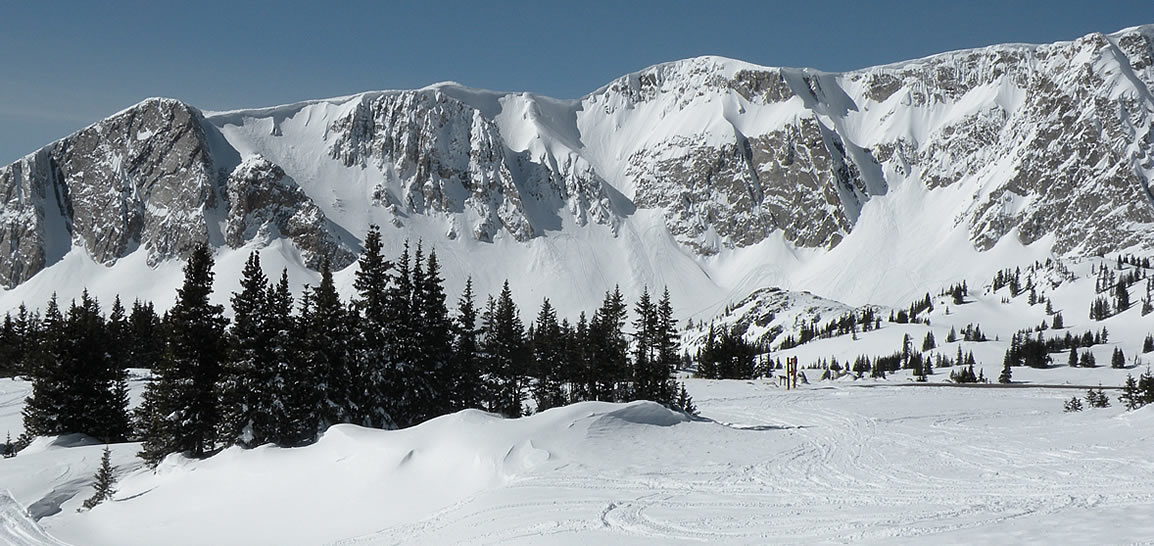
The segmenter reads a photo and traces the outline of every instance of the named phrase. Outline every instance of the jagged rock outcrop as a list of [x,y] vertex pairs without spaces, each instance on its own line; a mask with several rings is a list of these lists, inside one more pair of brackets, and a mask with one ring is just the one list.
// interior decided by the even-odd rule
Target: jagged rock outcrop
[[[470,236],[482,241],[490,241],[502,230],[521,242],[542,234],[549,225],[541,225],[527,209],[542,210],[553,216],[565,206],[582,221],[613,223],[603,189],[594,173],[570,157],[562,164],[536,162],[526,153],[509,150],[494,120],[486,118],[481,111],[436,89],[361,96],[350,114],[331,123],[327,132],[329,155],[350,167],[375,167],[387,175],[371,191],[374,203],[392,210],[397,226],[408,214],[453,213],[467,212],[472,222]],[[395,183],[397,192],[390,191],[390,181]]]
[[33,155],[0,170],[0,191],[6,196],[5,213],[16,220],[4,223],[0,236],[9,246],[9,258],[0,263],[0,281],[8,286],[16,285],[45,267],[47,259],[58,259],[74,244],[83,246],[96,261],[109,264],[141,247],[148,251],[150,264],[180,255],[209,236],[203,211],[216,205],[216,177],[211,156],[206,148],[201,114],[177,101],[154,98],[55,143]]
[[281,237],[288,237],[301,252],[309,268],[319,269],[326,256],[335,269],[345,268],[356,260],[356,253],[333,234],[335,230],[320,209],[281,168],[258,154],[247,158],[228,176],[226,187],[229,206],[224,233],[226,244],[234,248],[240,247],[256,237],[268,241]]

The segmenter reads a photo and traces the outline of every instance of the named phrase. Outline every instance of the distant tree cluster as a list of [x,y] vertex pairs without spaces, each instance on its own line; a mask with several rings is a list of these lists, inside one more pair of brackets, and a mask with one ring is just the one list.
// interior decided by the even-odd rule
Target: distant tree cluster
[[1085,404],[1075,395],[1064,403],[1064,411],[1069,412],[1076,412],[1081,411],[1087,406],[1091,408],[1105,408],[1110,406],[1109,399],[1100,387],[1099,389],[1088,389],[1085,399]]
[[704,346],[698,353],[696,358],[698,365],[695,376],[708,379],[750,379],[758,376],[757,355],[769,352],[762,348],[745,340],[741,333],[731,328],[722,328],[720,335],[711,323]]
[[[231,296],[232,320],[225,318],[223,306],[210,303],[213,281],[211,252],[203,244],[191,254],[174,306],[161,318],[148,303],[136,302],[129,317],[117,300],[106,319],[95,299],[86,294],[62,313],[53,298],[42,317],[22,309],[0,331],[2,365],[29,376],[34,386],[23,415],[28,436],[81,432],[107,441],[142,440],[141,457],[153,465],[172,452],[202,458],[230,445],[249,447],[270,443],[285,446],[307,445],[332,424],[349,423],[378,428],[407,427],[441,414],[467,408],[480,408],[512,417],[525,415],[530,396],[539,410],[584,400],[625,401],[644,399],[692,412],[692,400],[672,376],[680,362],[678,334],[668,290],[655,302],[645,290],[634,308],[633,332],[626,332],[628,309],[619,290],[610,291],[590,319],[560,320],[546,298],[534,323],[524,326],[508,284],[478,310],[470,280],[452,313],[448,310],[436,253],[405,247],[395,262],[384,259],[379,230],[370,228],[354,279],[355,296],[347,303],[337,293],[328,261],[322,265],[320,282],[294,301],[285,270],[275,282],[265,277],[257,253],[250,256],[241,274],[240,290]],[[126,367],[151,367],[153,376],[131,420],[127,408]]]
[[[1151,301],[1151,293],[1154,289],[1154,277],[1149,277],[1147,273],[1149,258],[1141,260],[1129,255],[1125,257],[1119,255],[1116,267],[1120,274],[1105,266],[1097,270],[1095,290],[1099,294],[1091,303],[1088,316],[1093,320],[1102,320],[1127,310],[1132,306],[1130,287],[1145,279],[1145,295],[1142,299],[1141,315],[1144,316],[1154,312],[1154,305]],[[1132,269],[1125,269],[1128,265]]]
[[1128,410],[1134,410],[1149,404],[1154,403],[1154,375],[1151,375],[1151,371],[1148,367],[1137,380],[1129,373],[1122,389],[1122,393],[1119,397],[1119,401]]

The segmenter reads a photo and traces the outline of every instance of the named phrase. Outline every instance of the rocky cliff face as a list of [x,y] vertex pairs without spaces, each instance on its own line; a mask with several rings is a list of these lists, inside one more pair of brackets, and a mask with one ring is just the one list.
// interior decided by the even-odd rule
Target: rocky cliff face
[[0,170],[0,284],[16,286],[79,245],[100,263],[109,264],[135,251],[145,251],[151,264],[178,256],[202,240],[235,248],[255,239],[290,238],[310,267],[328,255],[338,267],[354,261],[353,237],[373,221],[404,229],[415,220],[442,222],[444,237],[522,243],[569,229],[601,225],[616,233],[638,209],[657,211],[675,242],[698,257],[752,246],[777,236],[794,248],[828,250],[845,243],[873,202],[902,187],[950,193],[958,203],[951,211],[893,210],[894,221],[925,225],[947,222],[968,233],[972,246],[984,251],[1011,235],[1027,245],[1048,238],[1057,254],[1095,254],[1154,245],[1154,200],[1149,181],[1154,172],[1154,26],[1042,46],[995,46],[841,74],[759,67],[726,59],[704,57],[659,65],[620,78],[586,97],[571,101],[478,91],[450,84],[412,91],[381,92],[269,109],[205,115],[174,100],[148,100]]
[[281,237],[289,238],[302,253],[306,266],[318,270],[327,257],[334,269],[344,268],[356,260],[356,253],[336,236],[336,231],[319,208],[281,168],[258,154],[247,158],[228,175],[226,186],[229,207],[224,230],[225,243],[232,248],[237,248],[256,238],[266,242]]
[[0,229],[11,258],[0,263],[0,281],[9,287],[22,282],[45,266],[47,260],[60,258],[71,244],[81,246],[98,262],[109,264],[141,247],[148,252],[151,264],[179,255],[209,237],[204,212],[217,204],[216,177],[211,156],[206,149],[201,115],[185,105],[173,100],[149,100],[54,144],[0,171],[0,190],[5,196],[4,209],[8,219]]
[[95,261],[108,265],[138,250],[146,252],[149,265],[188,254],[195,245],[220,239],[220,211],[229,213],[224,242],[235,248],[253,237],[260,226],[275,226],[279,235],[291,237],[309,256],[310,265],[319,265],[321,254],[330,254],[337,265],[351,264],[353,253],[334,241],[319,210],[275,166],[248,161],[231,174],[219,169],[209,145],[204,118],[198,111],[176,100],[150,99],[51,145],[0,170],[0,189],[4,210],[0,226],[0,284],[10,287],[21,283],[68,252],[72,246],[82,247]]

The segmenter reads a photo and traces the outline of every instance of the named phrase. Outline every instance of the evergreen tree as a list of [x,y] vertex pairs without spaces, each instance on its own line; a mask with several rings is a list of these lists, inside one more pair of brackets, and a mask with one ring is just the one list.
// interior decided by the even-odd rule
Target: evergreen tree
[[82,433],[108,441],[123,441],[129,434],[127,412],[128,398],[124,363],[119,348],[114,346],[98,302],[85,291],[79,305],[73,300],[66,317],[61,315],[53,300],[46,316],[46,325],[42,357],[32,369],[33,393],[27,400],[23,412],[26,435],[52,435],[68,433]]
[[227,351],[224,333],[228,322],[223,315],[223,306],[209,303],[213,279],[213,257],[206,244],[201,244],[193,252],[184,269],[185,275],[183,286],[178,290],[176,303],[167,315],[171,331],[165,355],[155,372],[155,379],[146,389],[140,410],[144,440],[140,457],[154,466],[166,455],[172,453],[186,453],[193,457],[204,457],[215,452],[215,434],[220,418],[220,407],[216,388]]
[[147,368],[154,368],[164,355],[166,340],[165,330],[160,317],[156,314],[152,302],[143,302],[136,300],[133,304],[128,320],[128,341],[126,347],[129,354],[128,359],[132,367]]
[[1061,311],[1055,313],[1052,320],[1052,329],[1063,329],[1065,326],[1063,317]]
[[414,423],[450,412],[453,406],[450,369],[453,356],[453,323],[449,315],[438,261],[434,250],[429,253],[423,273],[417,278],[414,288],[414,306],[417,316],[417,345],[421,351],[415,372],[419,375],[418,380],[423,386],[423,397],[417,402],[417,409],[412,418]]
[[603,401],[620,401],[626,399],[629,389],[629,381],[632,375],[628,359],[628,344],[623,330],[625,322],[627,309],[619,289],[615,287],[613,291],[607,292],[601,306],[594,315],[589,324],[589,359],[592,374],[591,399]]
[[1154,352],[1154,335],[1148,334],[1144,339],[1142,348],[1142,352],[1147,353]]
[[658,400],[665,397],[669,375],[668,371],[663,369],[663,364],[658,353],[660,348],[659,316],[657,306],[652,300],[646,286],[634,310],[636,315],[633,325],[634,330],[633,337],[634,342],[633,359],[633,388],[632,397],[636,399],[656,401],[668,404],[671,400]]
[[532,330],[531,343],[533,358],[533,373],[535,380],[533,395],[539,411],[561,406],[567,402],[563,389],[561,376],[565,357],[560,325],[557,321],[556,312],[546,297],[543,302]]
[[3,446],[0,450],[0,457],[5,458],[11,458],[16,456],[17,452],[16,447],[12,440],[10,431],[6,436],[6,440]]
[[1080,363],[1080,367],[1092,368],[1096,367],[1096,360],[1092,352],[1088,350],[1081,354]]
[[[411,286],[398,287],[391,285],[394,278],[390,272],[395,267],[384,259],[379,228],[373,224],[367,233],[354,280],[357,297],[352,304],[358,313],[356,355],[358,372],[356,384],[361,386],[355,396],[355,420],[361,424],[376,427],[396,427],[394,398],[402,394],[397,392],[398,372],[397,347],[394,338],[400,333],[399,325],[411,325],[409,313]],[[408,266],[408,246],[406,242],[404,257],[404,271],[398,271],[398,278],[403,277],[405,284],[410,282]]]
[[1070,400],[1066,401],[1064,405],[1064,410],[1067,412],[1075,412],[1082,411],[1083,407],[1082,403],[1077,396],[1073,396]]
[[94,494],[83,502],[83,509],[89,510],[105,500],[109,499],[115,494],[116,490],[114,489],[115,479],[113,468],[110,461],[110,448],[106,445],[102,454],[100,467],[95,476]]
[[1079,360],[1076,346],[1070,349],[1070,354],[1067,365],[1072,368],[1079,366]]
[[378,401],[379,407],[371,422],[378,427],[404,427],[414,424],[421,410],[421,402],[426,399],[428,386],[425,382],[419,361],[421,357],[418,343],[419,313],[414,304],[414,273],[420,274],[420,263],[414,268],[408,242],[406,240],[400,257],[393,267],[389,286],[385,293],[383,330],[385,354],[385,374]]
[[268,281],[262,270],[258,253],[253,251],[249,256],[243,269],[240,284],[241,290],[230,297],[234,314],[229,339],[231,343],[229,361],[223,366],[220,388],[222,415],[220,427],[220,441],[226,445],[236,444],[247,448],[267,443],[277,436],[273,422],[274,403],[280,393],[274,392],[273,377],[274,371],[270,350],[272,340],[268,320]]
[[1151,374],[1151,370],[1148,367],[1139,378],[1137,384],[1140,397],[1140,401],[1142,405],[1154,403],[1154,375]]
[[1100,389],[1088,389],[1086,399],[1089,406],[1093,408],[1104,408],[1110,406],[1109,400],[1106,394]]
[[450,393],[450,399],[453,403],[453,409],[480,408],[482,404],[482,387],[481,370],[478,353],[478,341],[481,331],[477,326],[477,312],[471,278],[469,278],[458,301],[457,315],[453,323],[455,335],[450,371],[450,377],[447,382]]
[[511,417],[523,416],[523,402],[525,383],[525,375],[529,354],[525,339],[525,330],[512,296],[507,280],[496,302],[491,300],[483,318],[482,353],[485,365],[489,411]]
[[695,416],[698,415],[698,411],[693,402],[692,397],[688,394],[684,384],[681,383],[676,402],[676,406],[687,414]]
[[590,361],[591,350],[589,340],[589,322],[584,312],[581,312],[567,344],[566,362],[566,375],[569,379],[569,388],[570,402],[591,400],[595,378],[593,374],[593,367]]
[[[359,322],[355,322],[356,314],[349,311],[341,301],[334,284],[330,263],[327,257],[322,263],[320,283],[315,288],[307,289],[302,297],[296,328],[298,343],[302,347],[298,366],[304,368],[299,375],[310,378],[306,385],[296,385],[292,397],[304,407],[313,408],[306,412],[314,432],[326,430],[331,425],[343,423],[369,424],[369,410],[364,408],[375,400],[382,369],[378,361],[369,360],[369,355],[381,354],[367,346],[374,340],[362,324],[371,319],[362,315]],[[360,300],[355,306],[363,306],[365,300]]]
[[726,328],[714,340],[715,332],[711,327],[710,335],[699,357],[699,363],[698,376],[713,379],[752,379],[755,372],[755,358],[758,351],[756,347],[745,340],[743,336],[735,330]]
[[[265,298],[265,322],[267,330],[268,347],[265,353],[270,371],[266,376],[268,383],[265,391],[271,393],[270,428],[273,432],[269,440],[279,445],[290,446],[302,445],[314,441],[319,430],[320,420],[317,401],[324,395],[317,381],[313,363],[304,361],[301,357],[306,351],[305,336],[301,334],[297,318],[293,316],[294,299],[291,292],[286,268],[282,268],[281,276],[278,282],[268,286]],[[343,346],[348,342],[337,340],[338,345]]]
[[[681,403],[679,388],[683,390],[683,385],[679,385],[672,377],[680,363],[679,351],[680,339],[677,329],[677,321],[674,315],[670,294],[666,286],[657,308],[657,358],[659,365],[656,372],[663,378],[661,386],[655,395],[655,401],[676,407],[687,413],[695,414],[696,410],[690,411],[692,404],[691,397],[688,401],[689,409]],[[766,354],[767,360],[770,355]]]
[[131,331],[126,311],[118,295],[114,301],[105,325],[105,335],[108,346],[109,358],[113,361],[109,364],[123,369],[131,367],[131,354],[128,348],[131,342]]
[[926,335],[923,340],[922,347],[923,352],[932,350],[936,348],[936,341],[932,331],[927,331]]
[[1123,404],[1127,410],[1133,410],[1143,406],[1143,397],[1137,382],[1131,374],[1129,373],[1122,389],[1122,393],[1119,397],[1119,402]]
[[999,374],[998,382],[1002,384],[1008,384],[1012,382],[1012,372],[1011,368],[1012,360],[1010,353],[1007,352],[1004,362],[1003,368],[1000,375]]
[[1119,280],[1115,288],[1115,308],[1118,313],[1125,311],[1130,307],[1130,303],[1128,290],[1125,281]]
[[1111,367],[1115,369],[1120,369],[1125,368],[1125,357],[1123,351],[1119,348],[1115,348],[1112,355],[1111,363]]
[[704,347],[700,349],[697,359],[698,364],[695,376],[700,378],[715,379],[719,377],[717,363],[714,356],[717,350],[717,339],[716,330],[714,325],[711,321],[705,340]]
[[15,330],[15,324],[10,313],[6,313],[3,321],[0,325],[0,377],[10,377],[15,375],[18,365],[16,358],[19,342]]

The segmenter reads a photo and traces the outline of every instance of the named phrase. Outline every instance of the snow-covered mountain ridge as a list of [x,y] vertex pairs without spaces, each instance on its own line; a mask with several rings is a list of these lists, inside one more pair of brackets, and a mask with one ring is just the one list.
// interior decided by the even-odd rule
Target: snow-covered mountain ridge
[[167,264],[204,240],[217,247],[224,292],[248,250],[260,248],[268,269],[288,267],[296,285],[316,279],[313,270],[326,255],[339,267],[350,266],[369,223],[382,224],[392,249],[407,237],[437,248],[452,290],[472,275],[480,290],[491,292],[508,277],[524,302],[550,296],[563,311],[585,308],[614,283],[631,293],[643,286],[670,285],[683,311],[695,314],[775,284],[856,304],[894,304],[941,285],[1047,255],[1089,255],[1126,250],[1147,253],[1154,244],[1154,201],[1149,182],[1154,171],[1154,25],[1052,44],[992,46],[844,73],[764,67],[717,57],[701,57],[657,65],[622,77],[578,100],[560,100],[529,94],[480,91],[449,83],[408,91],[382,91],[261,109],[208,113],[171,99],[150,99],[0,169],[0,281],[4,308],[86,284],[98,294],[123,292],[126,274],[141,295],[168,301],[180,269]]

